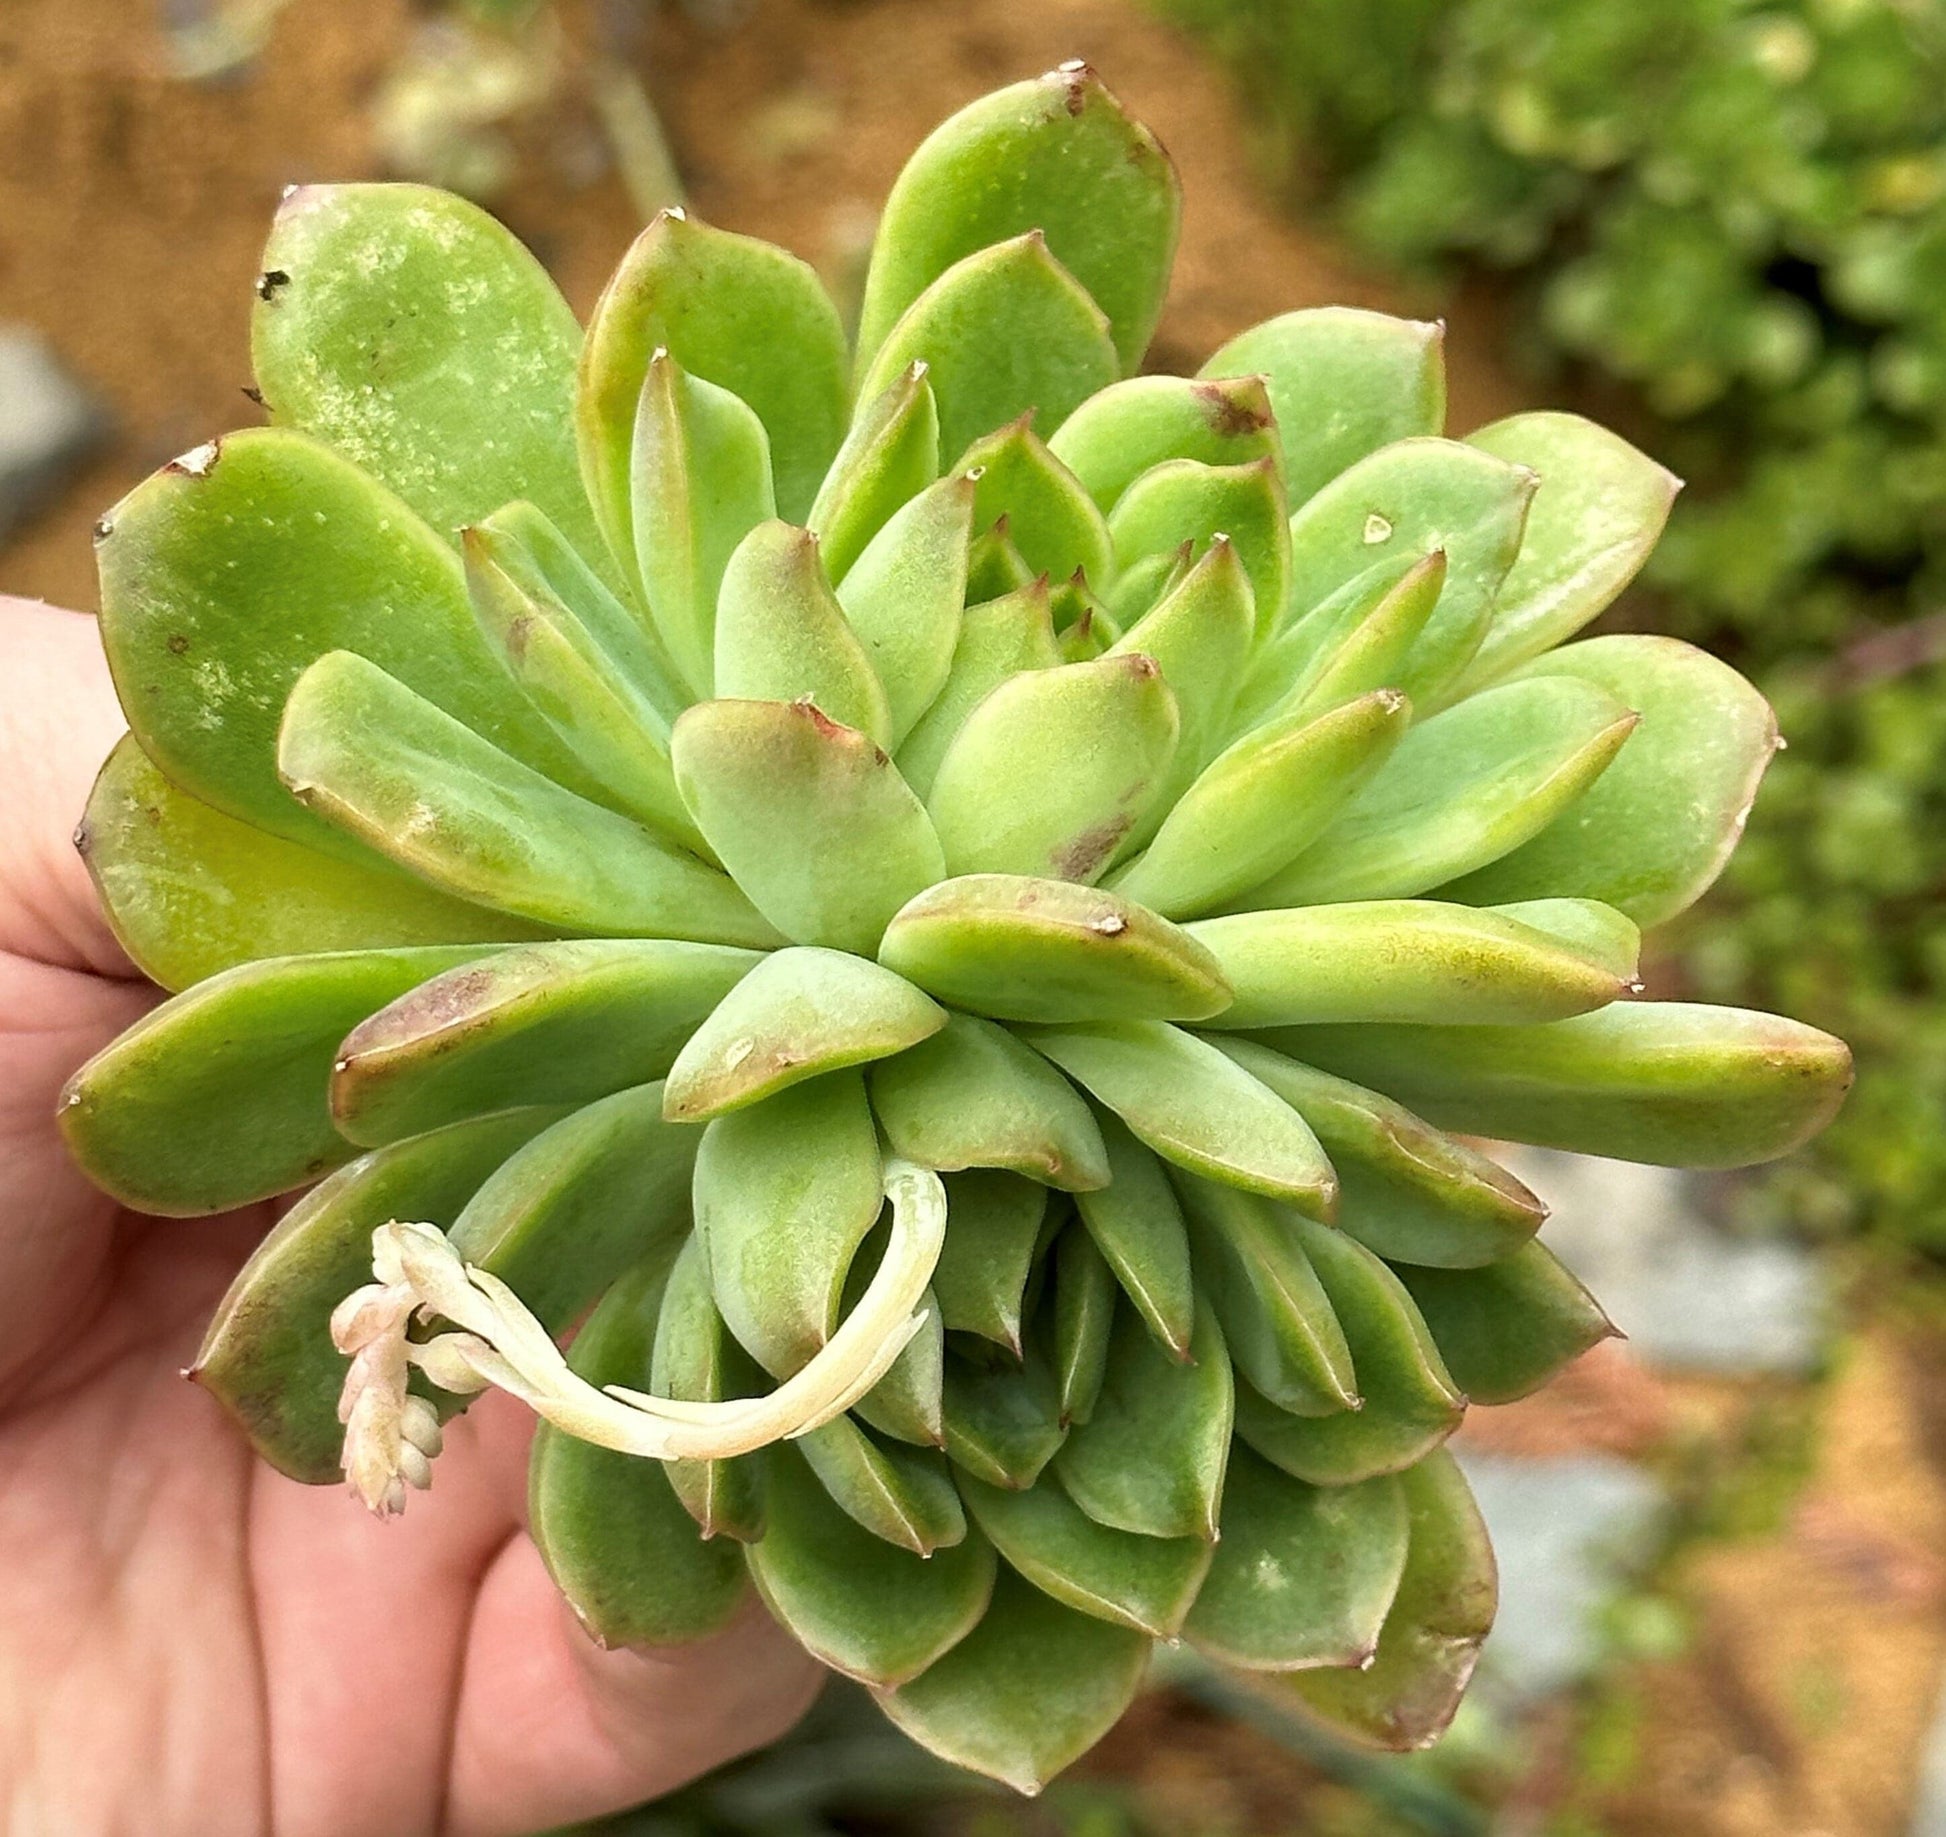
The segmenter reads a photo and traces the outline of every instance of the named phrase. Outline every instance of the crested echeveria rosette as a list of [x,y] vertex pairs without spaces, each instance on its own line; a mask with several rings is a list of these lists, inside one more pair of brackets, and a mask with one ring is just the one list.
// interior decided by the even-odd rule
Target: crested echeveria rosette
[[1575,637],[1633,576],[1663,524],[1675,481],[1626,443],[1576,416],[1538,412],[1446,439],[1439,329],[1355,310],[1302,310],[1242,333],[1192,378],[1136,373],[1165,291],[1180,206],[1167,156],[1082,66],[978,101],[919,149],[886,204],[854,342],[808,268],[782,250],[667,212],[629,250],[584,333],[536,261],[474,207],[412,186],[305,187],[278,214],[254,311],[255,374],[271,423],[202,447],[138,487],[101,526],[102,630],[132,733],[105,765],[79,839],[133,959],[175,995],[75,1075],[61,1113],[76,1154],[107,1191],[152,1214],[199,1215],[309,1186],[236,1279],[194,1371],[278,1469],[393,1511],[434,1476],[443,1420],[489,1383],[533,1406],[532,1529],[563,1592],[598,1640],[667,1644],[723,1625],[752,1585],[781,1624],[936,1751],[1030,1790],[1098,1739],[1133,1695],[1156,1636],[1270,1673],[1342,1730],[1404,1748],[1444,1728],[1494,1613],[1493,1557],[1446,1442],[1469,1402],[1523,1396],[1612,1329],[1535,1234],[1544,1208],[1468,1137],[1495,1137],[1683,1166],[1730,1167],[1783,1154],[1828,1120],[1850,1075],[1840,1043],[1777,1016],[1636,998],[1639,931],[1690,906],[1723,866],[1777,739],[1767,705],[1722,662],[1656,636]]

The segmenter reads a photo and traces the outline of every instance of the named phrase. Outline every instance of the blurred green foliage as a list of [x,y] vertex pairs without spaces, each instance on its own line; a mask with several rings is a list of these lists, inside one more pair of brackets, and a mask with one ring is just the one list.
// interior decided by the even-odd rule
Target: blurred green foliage
[[1387,0],[1152,0],[1158,10],[1212,39],[1262,106],[1285,160],[1369,253],[1415,274],[1448,279],[1482,267],[1506,275],[1509,345],[1551,397],[1582,395],[1692,481],[1647,576],[1642,619],[1710,645],[1759,678],[1778,703],[1792,750],[1777,762],[1725,887],[1678,941],[1695,994],[1781,1007],[1846,1035],[1859,1050],[1862,1081],[1838,1127],[1752,1193],[1754,1211],[1816,1230],[1863,1230],[1946,1256],[1946,673],[1946,3],[1934,0]]

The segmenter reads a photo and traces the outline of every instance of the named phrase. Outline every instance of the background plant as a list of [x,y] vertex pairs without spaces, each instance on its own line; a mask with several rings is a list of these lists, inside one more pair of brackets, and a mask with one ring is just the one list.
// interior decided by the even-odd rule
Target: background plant
[[1408,270],[1446,278],[1483,266],[1511,277],[1509,345],[1557,388],[1578,380],[1691,482],[1645,578],[1655,595],[1645,621],[1701,639],[1755,673],[1778,701],[1794,751],[1780,762],[1710,922],[1690,928],[1682,966],[1701,993],[1778,1003],[1845,1031],[1882,1067],[1819,1149],[1754,1196],[1762,1211],[1817,1228],[1869,1227],[1936,1252],[1946,1248],[1946,1159],[1931,1123],[1946,1102],[1946,1036],[1935,910],[1946,879],[1946,724],[1942,724],[1946,515],[1946,8],[1872,0],[1642,0],[1411,0],[1374,10],[1256,0],[1159,0],[1160,11],[1206,33],[1230,55],[1272,119],[1281,155],[1308,174],[1364,249]]

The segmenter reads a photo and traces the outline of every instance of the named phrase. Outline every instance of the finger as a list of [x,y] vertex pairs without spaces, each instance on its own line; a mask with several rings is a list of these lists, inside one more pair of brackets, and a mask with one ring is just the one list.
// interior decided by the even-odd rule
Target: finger
[[602,1651],[585,1635],[562,1602],[532,1541],[522,1534],[507,1544],[486,1574],[474,1611],[457,1708],[446,1830],[453,1837],[509,1837],[545,1826],[591,1818],[656,1797],[784,1733],[810,1707],[823,1671],[772,1622],[753,1598],[725,1631],[692,1645],[648,1651]]
[[96,772],[125,727],[93,619],[36,602],[0,597],[0,656],[6,659],[6,679],[0,691],[0,782],[7,786],[6,814],[0,818],[0,951],[45,963],[127,977],[134,972],[110,931],[72,838]]

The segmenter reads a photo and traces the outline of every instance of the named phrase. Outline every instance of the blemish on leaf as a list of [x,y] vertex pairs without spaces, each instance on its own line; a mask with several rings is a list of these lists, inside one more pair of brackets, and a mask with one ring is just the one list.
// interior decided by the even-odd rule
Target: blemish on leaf
[[290,283],[291,277],[288,272],[279,269],[265,270],[258,278],[256,285],[256,291],[260,301],[271,302],[278,291]]
[[180,656],[186,653],[189,648],[189,640],[186,634],[180,633],[172,633],[166,641],[166,647],[171,655]]
[[1260,431],[1269,425],[1272,418],[1268,397],[1260,378],[1241,379],[1246,384],[1255,384],[1255,389],[1239,389],[1237,379],[1200,381],[1193,385],[1193,395],[1211,430],[1223,439],[1241,438]]
[[163,470],[199,479],[206,478],[214,468],[220,457],[221,441],[212,440],[194,448],[168,463]]
[[1394,527],[1391,521],[1380,512],[1374,511],[1368,515],[1363,528],[1363,542],[1368,545],[1382,544],[1392,536]]
[[[1113,817],[1080,833],[1053,854],[1051,864],[1057,878],[1085,882],[1112,854],[1132,825],[1134,818],[1132,813]],[[1156,666],[1144,657],[1150,674]]]

